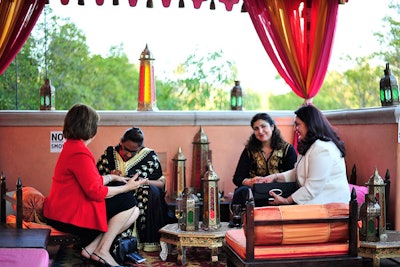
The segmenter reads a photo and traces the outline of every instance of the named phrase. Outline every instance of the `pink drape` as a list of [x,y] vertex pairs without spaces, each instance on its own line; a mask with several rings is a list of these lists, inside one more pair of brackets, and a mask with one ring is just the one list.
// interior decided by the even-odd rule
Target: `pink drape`
[[0,2],[0,75],[4,73],[4,72],[23,46],[36,23],[45,5],[46,0],[4,0]]
[[337,15],[339,0],[244,0],[245,7],[248,12],[261,41],[266,51],[280,75],[297,95],[305,99],[305,102],[311,102],[312,98],[317,94],[323,82],[328,67],[336,24]]

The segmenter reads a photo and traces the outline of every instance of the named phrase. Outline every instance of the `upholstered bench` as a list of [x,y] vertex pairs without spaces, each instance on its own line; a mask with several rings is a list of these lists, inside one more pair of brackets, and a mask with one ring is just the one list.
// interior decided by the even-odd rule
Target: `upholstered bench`
[[349,204],[335,203],[320,205],[298,205],[254,207],[254,200],[250,190],[242,229],[233,229],[226,232],[224,244],[224,249],[227,254],[227,266],[234,266],[335,266],[347,266],[351,267],[362,266],[362,258],[358,256],[358,209],[355,190],[352,191],[352,197]]

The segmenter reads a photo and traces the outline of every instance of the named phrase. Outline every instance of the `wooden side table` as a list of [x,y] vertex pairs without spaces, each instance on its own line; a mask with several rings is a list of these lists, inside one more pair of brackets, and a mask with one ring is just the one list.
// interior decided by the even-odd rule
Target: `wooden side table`
[[215,265],[218,261],[218,248],[222,246],[226,231],[228,230],[228,222],[221,222],[221,226],[220,229],[212,231],[203,231],[200,226],[198,231],[183,231],[179,229],[177,223],[167,225],[160,229],[159,231],[161,235],[160,240],[161,250],[160,254],[160,258],[164,261],[166,260],[168,253],[168,244],[176,245],[177,247],[178,255],[177,260],[178,264],[185,265],[186,261],[186,247],[206,247],[211,249],[211,263]]
[[359,255],[365,258],[371,258],[373,261],[373,267],[380,267],[380,258],[387,258],[391,259],[400,257],[400,232],[391,231],[387,231],[388,237],[386,241],[373,242],[361,241],[360,240]]

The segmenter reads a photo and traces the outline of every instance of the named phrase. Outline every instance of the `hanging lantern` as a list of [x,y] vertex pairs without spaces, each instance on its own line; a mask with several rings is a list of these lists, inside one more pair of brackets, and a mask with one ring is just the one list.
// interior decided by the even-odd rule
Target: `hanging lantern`
[[231,105],[231,110],[242,110],[243,108],[243,100],[242,89],[240,85],[240,81],[235,81],[235,86],[232,88],[231,93],[231,100],[230,107]]
[[146,43],[145,49],[142,52],[140,56],[140,66],[139,89],[138,106],[137,111],[157,111],[158,109],[156,105],[156,90],[155,85],[154,72],[153,61],[154,59]]
[[51,85],[51,81],[50,80],[46,78],[44,82],[44,83],[40,89],[40,110],[55,110],[55,90],[54,86]]
[[199,200],[197,197],[193,192],[192,188],[185,188],[182,198],[183,212],[183,216],[181,220],[181,230],[186,231],[194,231],[198,230],[199,226],[199,219],[200,209]]
[[386,185],[384,181],[380,175],[379,174],[377,169],[376,167],[373,175],[372,175],[366,184],[368,188],[368,194],[373,195],[374,197],[377,201],[380,207],[380,215],[379,232],[379,236],[383,236],[382,237],[383,240],[386,236],[386,199],[385,194],[386,196],[385,188],[386,190]]
[[381,78],[380,83],[380,98],[382,106],[387,106],[398,105],[399,103],[399,98],[398,83],[396,77],[392,75],[391,71],[389,67],[389,63],[386,63],[386,68],[384,71],[384,77]]
[[219,193],[218,187],[218,183],[219,179],[217,175],[214,171],[211,163],[209,160],[208,165],[208,170],[205,174],[202,180],[203,184],[203,211],[202,230],[216,230],[220,228],[220,205],[218,193]]
[[380,240],[379,231],[379,227],[381,210],[379,205],[375,198],[373,194],[365,194],[365,202],[361,205],[360,210],[360,217],[362,224],[360,231],[360,240],[362,241],[375,242]]
[[211,162],[211,155],[209,149],[209,145],[208,138],[201,126],[200,129],[197,134],[196,134],[192,143],[193,145],[192,173],[191,182],[191,186],[196,190],[195,193],[202,193],[201,186],[201,179],[207,170],[207,166],[209,159]]
[[180,197],[184,190],[186,186],[186,158],[182,152],[182,150],[180,146],[177,153],[173,159],[174,165],[173,170],[172,189],[172,193],[171,197],[174,199]]

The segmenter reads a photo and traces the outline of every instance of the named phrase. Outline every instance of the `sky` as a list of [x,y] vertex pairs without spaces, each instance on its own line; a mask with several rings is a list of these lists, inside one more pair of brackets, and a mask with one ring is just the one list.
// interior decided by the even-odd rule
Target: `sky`
[[[130,7],[127,0],[120,0],[118,6],[113,6],[111,0],[105,0],[103,6],[98,6],[94,0],[86,0],[84,6],[79,6],[76,0],[71,0],[68,5],[62,5],[59,0],[50,0],[50,6],[55,14],[61,17],[69,17],[86,35],[87,43],[92,53],[106,56],[110,48],[123,43],[125,52],[133,64],[139,64],[139,56],[147,44],[155,59],[154,64],[155,75],[160,78],[165,77],[172,77],[174,69],[190,55],[194,53],[203,55],[222,50],[226,59],[234,62],[238,69],[238,75],[235,79],[240,81],[243,89],[250,88],[256,91],[279,93],[286,92],[290,90],[283,80],[276,81],[277,72],[262,45],[247,13],[240,13],[242,1],[233,7],[231,12],[226,11],[225,4],[215,0],[216,10],[209,10],[209,1],[204,1],[199,9],[194,9],[192,1],[185,0],[185,8],[178,8],[178,0],[172,0],[169,8],[163,8],[161,0],[153,0],[154,8],[146,8],[146,0],[138,0],[137,7]],[[347,68],[340,59],[346,55],[359,56],[364,56],[378,50],[378,45],[373,33],[382,30],[383,26],[382,18],[389,13],[388,4],[390,0],[350,0],[345,4],[339,6],[337,25],[329,69],[330,70]],[[386,65],[382,62],[382,69]]]

